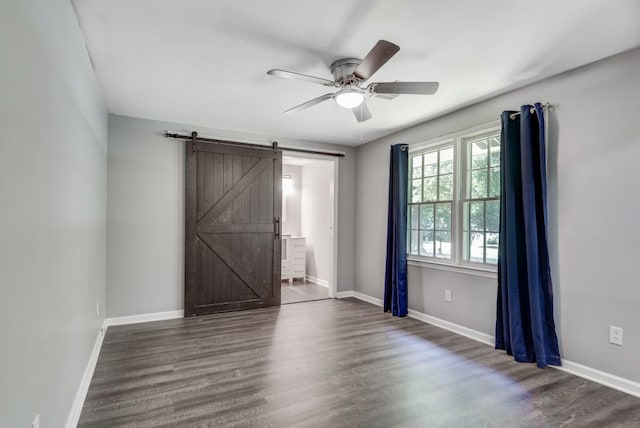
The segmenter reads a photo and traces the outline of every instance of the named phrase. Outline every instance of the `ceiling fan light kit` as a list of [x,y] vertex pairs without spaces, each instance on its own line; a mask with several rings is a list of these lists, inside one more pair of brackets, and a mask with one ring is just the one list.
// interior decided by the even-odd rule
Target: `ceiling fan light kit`
[[331,87],[341,88],[338,92],[326,94],[311,100],[285,111],[285,113],[292,113],[306,109],[329,99],[334,99],[339,106],[352,110],[358,122],[369,120],[372,116],[365,102],[365,97],[377,97],[390,100],[401,94],[431,95],[435,93],[439,86],[438,82],[382,82],[370,83],[367,87],[362,86],[373,74],[401,49],[393,43],[380,39],[363,60],[352,58],[347,58],[336,61],[331,65],[330,70],[335,80],[330,80],[288,71],[276,69],[269,70],[267,74],[279,77],[305,81]]
[[334,98],[337,104],[342,107],[347,109],[351,109],[361,105],[364,100],[365,96],[360,92],[356,90],[352,89],[343,89],[336,94]]

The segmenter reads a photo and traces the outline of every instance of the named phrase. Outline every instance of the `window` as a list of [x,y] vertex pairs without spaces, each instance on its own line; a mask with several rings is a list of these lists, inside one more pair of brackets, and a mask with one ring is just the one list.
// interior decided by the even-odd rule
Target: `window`
[[499,232],[500,190],[500,129],[494,128],[478,132],[461,134],[447,140],[441,140],[417,150],[410,150],[408,225],[408,253],[420,259],[455,265],[464,265],[490,268],[497,263]]
[[447,259],[451,259],[451,232],[454,189],[454,144],[448,144],[435,149],[411,155],[411,175],[410,184],[411,200],[409,206],[409,246],[411,254]]
[[463,260],[471,262],[497,264],[498,256],[499,219],[500,207],[500,134],[489,134],[478,137],[463,139],[463,149],[465,153],[464,173],[465,177],[465,191],[463,199]]

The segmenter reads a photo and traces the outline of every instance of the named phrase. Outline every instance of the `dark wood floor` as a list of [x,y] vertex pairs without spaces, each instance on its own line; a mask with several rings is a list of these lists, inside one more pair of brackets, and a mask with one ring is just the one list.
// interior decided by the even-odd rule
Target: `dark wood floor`
[[334,427],[640,427],[640,399],[551,368],[542,370],[530,364],[521,364],[489,346],[409,318],[398,319],[382,313],[380,308],[353,299],[337,300],[331,299],[272,308],[109,328],[81,416],[79,427],[212,427],[217,426]]
[[291,282],[282,282],[281,293],[281,303],[283,304],[296,303],[329,298],[328,288],[308,281],[295,280]]

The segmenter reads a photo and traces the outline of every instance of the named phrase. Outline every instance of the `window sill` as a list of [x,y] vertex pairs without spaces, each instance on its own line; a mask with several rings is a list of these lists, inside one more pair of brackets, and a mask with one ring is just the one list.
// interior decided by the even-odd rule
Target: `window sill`
[[476,276],[488,278],[497,280],[497,269],[482,268],[473,266],[461,265],[456,265],[423,259],[415,256],[407,255],[407,265],[435,269]]

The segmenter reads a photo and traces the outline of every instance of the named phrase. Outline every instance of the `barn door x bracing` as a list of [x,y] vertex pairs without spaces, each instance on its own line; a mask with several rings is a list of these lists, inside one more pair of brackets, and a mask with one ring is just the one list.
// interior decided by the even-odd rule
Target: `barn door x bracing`
[[282,153],[275,150],[250,148],[225,144],[192,142],[187,143],[186,158],[185,316],[190,316],[245,309],[280,305],[280,272],[281,256],[280,227]]

